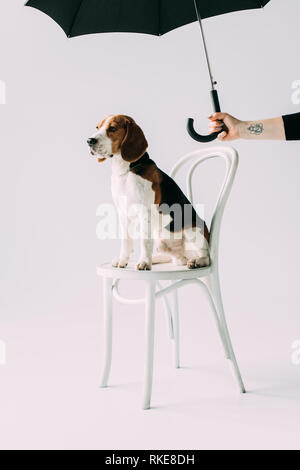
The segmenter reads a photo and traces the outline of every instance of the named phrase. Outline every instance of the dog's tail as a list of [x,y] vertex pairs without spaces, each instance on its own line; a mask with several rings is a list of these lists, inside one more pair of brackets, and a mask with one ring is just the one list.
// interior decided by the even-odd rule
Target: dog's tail
[[168,263],[172,261],[172,258],[170,256],[163,254],[156,254],[152,256],[152,264],[157,264]]

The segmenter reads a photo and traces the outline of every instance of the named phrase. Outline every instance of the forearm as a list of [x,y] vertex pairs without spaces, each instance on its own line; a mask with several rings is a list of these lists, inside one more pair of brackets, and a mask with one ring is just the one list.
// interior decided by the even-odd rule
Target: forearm
[[239,125],[239,137],[243,139],[252,140],[286,140],[285,129],[283,118],[281,116],[279,117],[265,120],[249,121],[241,121]]
[[290,114],[266,120],[248,121],[242,121],[227,113],[218,112],[209,117],[209,129],[211,133],[218,132],[218,139],[222,141],[231,141],[240,138],[250,140],[282,140],[280,141],[300,140],[300,113]]

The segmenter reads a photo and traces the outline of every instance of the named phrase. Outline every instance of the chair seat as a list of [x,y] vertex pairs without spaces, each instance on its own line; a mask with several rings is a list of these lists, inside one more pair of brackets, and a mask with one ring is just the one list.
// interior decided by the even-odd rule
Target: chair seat
[[170,280],[193,279],[207,276],[211,271],[211,266],[194,269],[189,269],[185,266],[179,266],[169,263],[153,264],[151,271],[140,271],[136,270],[134,262],[130,262],[127,268],[120,268],[112,267],[111,263],[107,263],[100,265],[97,269],[97,274],[104,277],[119,279],[140,280]]

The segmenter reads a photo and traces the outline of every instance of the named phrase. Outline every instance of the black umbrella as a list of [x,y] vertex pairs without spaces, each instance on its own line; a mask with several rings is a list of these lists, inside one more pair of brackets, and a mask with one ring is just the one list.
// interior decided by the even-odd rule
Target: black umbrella
[[[271,0],[27,0],[26,5],[36,8],[53,18],[62,28],[68,37],[71,37],[94,33],[113,32],[132,32],[150,34],[159,36],[181,26],[197,21],[199,22],[208,68],[212,88],[211,93],[215,113],[221,111],[216,86],[217,82],[213,78],[202,25],[202,19],[240,10],[262,8]],[[187,128],[191,138],[201,142],[210,142],[217,137],[219,133],[214,133],[207,136],[201,136],[194,130],[194,120],[189,118]]]

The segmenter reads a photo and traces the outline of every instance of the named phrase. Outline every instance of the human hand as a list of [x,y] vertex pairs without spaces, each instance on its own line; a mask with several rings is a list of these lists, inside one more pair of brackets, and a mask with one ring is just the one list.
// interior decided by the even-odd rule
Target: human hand
[[[209,129],[210,133],[219,132],[218,139],[222,141],[231,141],[236,139],[241,138],[241,128],[243,122],[226,113],[218,112],[220,113],[215,113],[209,117],[210,122]],[[226,129],[222,131],[224,124]]]

